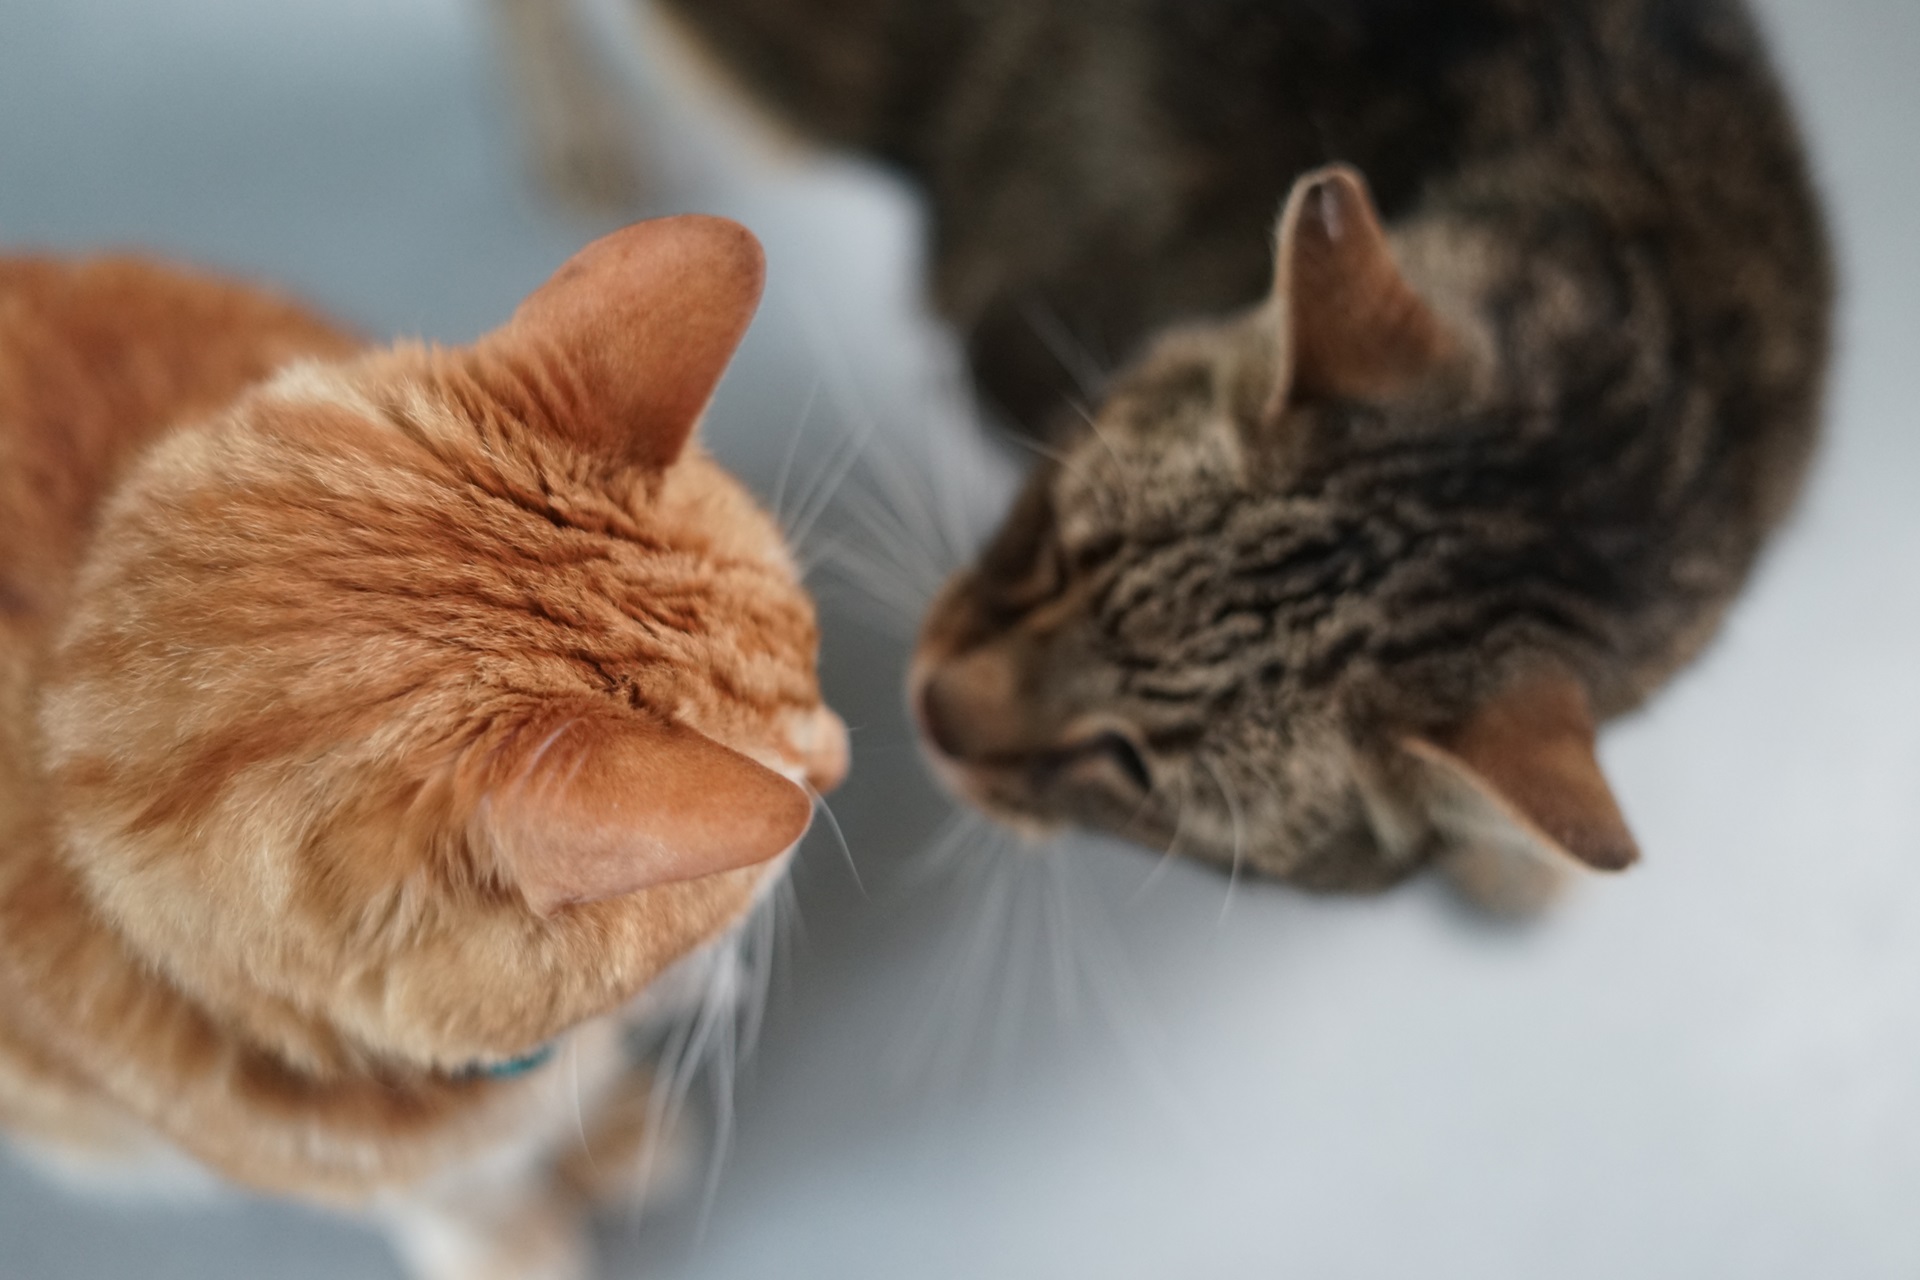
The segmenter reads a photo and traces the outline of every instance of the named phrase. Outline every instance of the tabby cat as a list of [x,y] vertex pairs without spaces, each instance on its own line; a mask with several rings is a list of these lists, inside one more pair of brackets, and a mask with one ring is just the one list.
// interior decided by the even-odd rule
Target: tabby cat
[[[997,539],[932,605],[913,670],[911,699],[938,771],[965,797],[1021,825],[1086,824],[1316,890],[1378,890],[1439,857],[1488,904],[1524,907],[1547,895],[1565,865],[1624,868],[1637,849],[1594,758],[1595,725],[1635,708],[1705,645],[1797,491],[1815,434],[1831,307],[1827,247],[1795,131],[1750,18],[1733,0],[662,0],[677,24],[763,102],[822,141],[863,149],[917,179],[930,205],[935,297],[961,333],[986,401],[1048,448]],[[1118,358],[1120,370],[1085,388],[1084,366]]]
[[813,809],[803,785],[830,788],[845,769],[845,735],[815,686],[815,618],[773,522],[688,438],[758,302],[763,260],[751,235],[719,219],[676,218],[633,226],[585,248],[495,331],[468,348],[370,348],[273,294],[135,258],[0,260],[0,776],[0,1130],[64,1163],[107,1167],[184,1153],[238,1184],[376,1214],[423,1278],[583,1275],[582,1170],[634,1169],[647,1080],[623,1053],[623,1023],[658,1003],[660,975],[724,966],[738,923],[781,873]]

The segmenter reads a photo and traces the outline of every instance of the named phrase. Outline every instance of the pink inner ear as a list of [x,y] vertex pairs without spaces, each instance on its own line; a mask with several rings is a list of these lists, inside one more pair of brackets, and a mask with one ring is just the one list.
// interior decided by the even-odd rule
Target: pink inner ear
[[1376,398],[1392,395],[1424,377],[1450,357],[1454,344],[1444,325],[1402,275],[1363,177],[1348,165],[1333,165],[1302,176],[1295,184],[1279,227],[1274,300],[1284,318],[1282,374],[1268,407],[1268,417],[1278,416],[1290,403],[1322,397]]
[[1434,740],[1410,737],[1404,744],[1415,756],[1446,771],[1490,805],[1491,810],[1547,848],[1569,856],[1595,870],[1620,871],[1638,860],[1638,849],[1595,757],[1594,728],[1585,690],[1569,676],[1556,673],[1526,678],[1486,704],[1453,731]]
[[806,832],[812,804],[799,785],[686,726],[634,717],[613,721],[585,719],[566,722],[531,745],[520,772],[488,795],[479,820],[531,907],[542,915],[568,903],[595,901],[764,862],[787,850]]
[[757,240],[741,225],[715,216],[686,215],[638,223],[606,236],[582,249],[521,304],[508,324],[482,340],[475,351],[484,360],[499,360],[512,375],[492,380],[517,389],[526,415],[582,447],[619,463],[663,467],[679,456],[757,309],[764,282],[764,256]]

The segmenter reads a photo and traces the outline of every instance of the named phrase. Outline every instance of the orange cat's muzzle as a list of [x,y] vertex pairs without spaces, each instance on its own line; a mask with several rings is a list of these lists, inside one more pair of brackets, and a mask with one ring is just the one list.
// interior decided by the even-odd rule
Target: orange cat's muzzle
[[838,715],[823,705],[803,720],[792,736],[805,779],[816,792],[824,794],[836,788],[844,781],[850,766],[850,746],[848,730]]

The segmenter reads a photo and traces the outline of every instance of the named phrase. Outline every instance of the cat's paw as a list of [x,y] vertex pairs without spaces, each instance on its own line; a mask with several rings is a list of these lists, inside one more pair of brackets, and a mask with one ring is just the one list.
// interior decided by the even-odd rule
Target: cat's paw
[[693,1185],[699,1166],[701,1144],[685,1105],[661,1106],[654,1073],[637,1068],[630,1071],[591,1119],[580,1143],[575,1145],[556,1163],[555,1172],[560,1184],[594,1209],[626,1215],[657,1202],[674,1199]]
[[389,1236],[414,1280],[589,1280],[594,1271],[592,1250],[581,1212],[565,1196],[547,1193],[507,1203],[464,1202],[456,1206],[418,1204],[388,1214]]

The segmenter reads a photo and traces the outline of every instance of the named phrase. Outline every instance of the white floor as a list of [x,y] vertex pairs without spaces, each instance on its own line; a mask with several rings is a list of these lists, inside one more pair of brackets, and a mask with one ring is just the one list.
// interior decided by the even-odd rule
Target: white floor
[[[1648,714],[1611,732],[1603,751],[1648,857],[1627,879],[1591,886],[1544,927],[1498,932],[1463,917],[1428,886],[1373,902],[1309,901],[1088,841],[1045,863],[969,841],[917,876],[946,813],[912,757],[896,694],[904,643],[845,587],[830,594],[826,676],[857,731],[856,777],[835,802],[865,893],[830,839],[815,839],[800,876],[807,931],[786,971],[757,1064],[741,1085],[735,1141],[701,1228],[699,1203],[607,1240],[616,1274],[655,1277],[1352,1277],[1499,1279],[1920,1276],[1920,442],[1912,382],[1919,357],[1920,7],[1911,0],[1773,0],[1765,6],[1828,188],[1849,282],[1829,439],[1811,496],[1718,647]],[[131,243],[281,279],[367,327],[458,340],[483,330],[595,228],[548,212],[526,193],[478,6],[455,1],[15,0],[0,9],[0,242],[72,249]],[[717,449],[771,495],[797,428],[789,515],[851,437],[874,459],[972,452],[914,311],[912,209],[899,193],[845,165],[756,172],[684,149],[667,206],[701,205],[746,219],[770,244],[769,302],[712,417]],[[114,1205],[68,1195],[0,1155],[0,1278],[392,1277],[379,1241],[313,1214],[239,1201],[197,1208]],[[941,498],[977,514],[993,492],[948,470]]]

